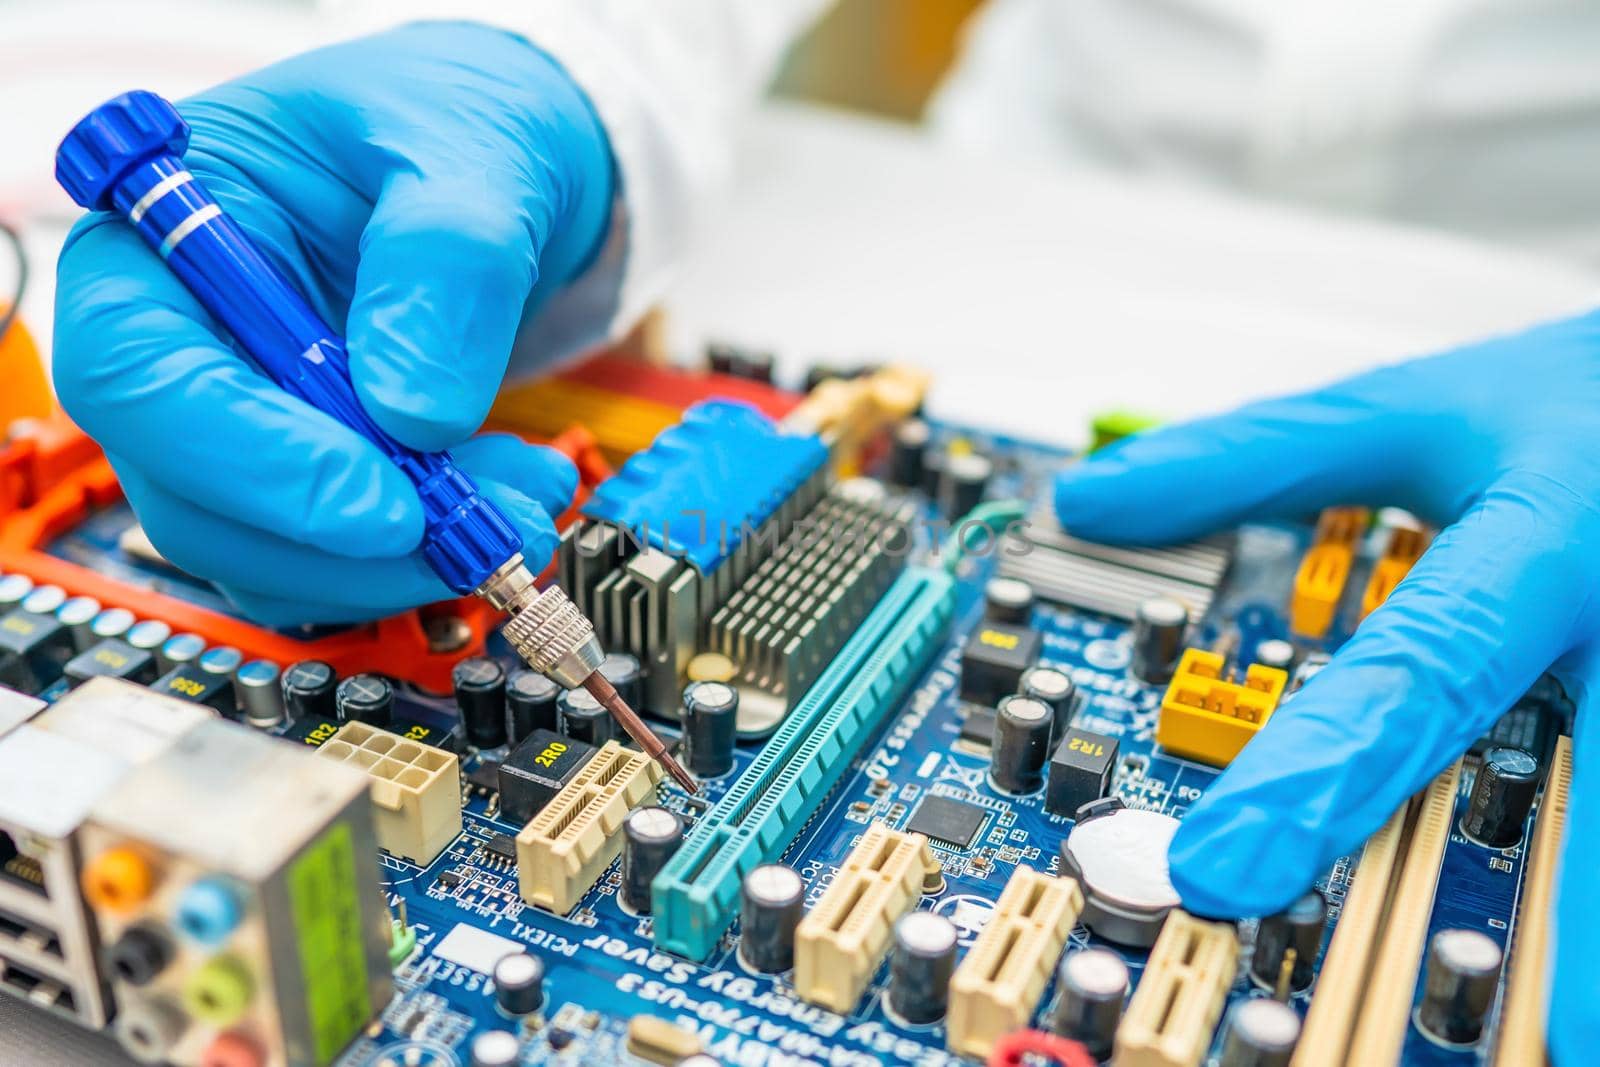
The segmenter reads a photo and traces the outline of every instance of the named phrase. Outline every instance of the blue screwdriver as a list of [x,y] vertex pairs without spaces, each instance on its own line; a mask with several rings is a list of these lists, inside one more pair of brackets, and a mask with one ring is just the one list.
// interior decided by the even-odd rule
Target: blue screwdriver
[[554,583],[540,592],[521,554],[521,539],[506,517],[455,464],[448,452],[418,452],[386,434],[363,409],[351,382],[345,344],[206,191],[181,160],[191,131],[171,103],[154,93],[135,90],[112,99],[84,117],[60,143],[56,161],[56,179],[82,208],[116,212],[128,221],[205,308],[224,325],[265,374],[286,391],[335,418],[375,444],[415,485],[427,519],[420,552],[446,585],[458,595],[475,594],[510,615],[501,633],[526,662],[562,687],[588,689],[644,751],[691,794],[699,792],[696,782],[597,669],[605,656],[592,625]]

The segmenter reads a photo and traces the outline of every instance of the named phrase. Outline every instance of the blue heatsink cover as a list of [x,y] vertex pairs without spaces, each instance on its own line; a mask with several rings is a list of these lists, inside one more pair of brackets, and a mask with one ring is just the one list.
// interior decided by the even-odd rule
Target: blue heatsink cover
[[600,484],[581,511],[586,517],[628,527],[646,544],[693,562],[704,573],[709,573],[742,542],[746,534],[772,515],[827,459],[827,448],[817,436],[781,434],[773,421],[749,405],[725,400],[702,401],[686,410],[680,423],[662,431],[648,449],[629,458],[615,476]]

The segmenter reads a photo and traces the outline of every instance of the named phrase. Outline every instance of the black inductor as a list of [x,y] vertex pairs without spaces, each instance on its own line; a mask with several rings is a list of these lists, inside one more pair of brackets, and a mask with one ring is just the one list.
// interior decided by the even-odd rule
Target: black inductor
[[1055,711],[1043,701],[1019,695],[1004,697],[999,704],[991,758],[990,777],[997,789],[1016,795],[1032,793],[1042,786],[1044,768],[1049,755],[1049,742],[1055,719]]
[[562,690],[558,684],[538,672],[528,669],[513,671],[506,682],[506,728],[509,743],[514,746],[519,743],[536,729],[543,729],[553,732],[558,730],[557,703]]
[[686,762],[693,773],[702,778],[716,777],[726,773],[733,768],[737,725],[738,693],[733,687],[721,682],[694,682],[685,688],[682,701],[683,737],[686,750]]
[[451,671],[455,700],[460,711],[468,739],[479,749],[495,748],[508,742],[505,710],[506,694],[506,677],[504,669],[495,660],[485,657],[474,657],[461,660]]
[[335,700],[338,719],[342,722],[357,721],[385,729],[391,725],[393,717],[394,693],[392,684],[380,674],[365,673],[352,676],[340,682],[335,690]]
[[751,969],[764,973],[778,973],[793,967],[796,929],[802,917],[804,890],[803,880],[794,869],[780,864],[765,864],[756,867],[746,875],[741,884],[740,939],[739,951],[743,960]]
[[676,814],[663,807],[647,806],[632,811],[623,821],[624,843],[622,861],[621,897],[624,904],[635,913],[648,914],[651,910],[651,883],[685,840],[683,823]]

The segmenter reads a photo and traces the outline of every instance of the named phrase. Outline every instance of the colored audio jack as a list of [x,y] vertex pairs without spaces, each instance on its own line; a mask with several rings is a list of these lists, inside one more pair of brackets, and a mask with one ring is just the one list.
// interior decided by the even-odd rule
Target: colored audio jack
[[154,93],[135,91],[114,98],[78,122],[57,151],[56,178],[81,207],[120,213],[164,260],[171,271],[228,330],[276,384],[373,441],[415,484],[427,519],[421,553],[452,592],[476,595],[511,615],[502,632],[528,664],[562,686],[587,688],[633,739],[690,794],[699,793],[697,782],[597,671],[604,656],[592,625],[555,585],[539,592],[521,554],[521,539],[503,514],[454,463],[448,452],[420,452],[404,446],[382,430],[363,409],[351,383],[345,344],[210,196],[179,158],[189,142],[189,128],[170,103]]

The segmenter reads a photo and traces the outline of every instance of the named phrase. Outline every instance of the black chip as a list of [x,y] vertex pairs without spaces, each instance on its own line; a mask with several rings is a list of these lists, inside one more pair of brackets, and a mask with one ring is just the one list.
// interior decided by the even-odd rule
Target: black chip
[[906,827],[907,831],[921,833],[930,838],[960,848],[970,848],[983,828],[987,815],[986,809],[964,801],[935,795],[925,797],[913,813]]
[[593,755],[596,749],[587,743],[537,728],[512,750],[498,770],[497,781],[503,818],[515,823],[524,824],[549,802]]
[[156,677],[156,662],[152,653],[147,650],[137,649],[117,638],[106,638],[75,657],[66,664],[64,674],[73,688],[94,677],[104,676],[124,679],[147,684]]
[[459,735],[455,731],[446,729],[411,719],[397,719],[387,728],[392,732],[408,739],[460,755],[462,748]]
[[969,705],[960,730],[960,740],[987,748],[992,746],[998,714],[994,708],[977,705]]
[[451,871],[446,871],[439,874],[436,881],[439,886],[446,888],[453,888],[460,885],[463,880],[461,876]]
[[491,794],[497,792],[499,788],[499,776],[500,762],[492,760],[482,760],[480,765],[467,772],[466,777],[469,784],[474,791],[483,794]]
[[1035,664],[1039,657],[1042,639],[1037,630],[986,620],[973,630],[962,648],[960,694],[962,699],[993,706],[1003,696],[1017,692],[1024,672]]
[[156,692],[192,703],[207,706],[228,717],[238,717],[237,699],[231,678],[226,675],[204,671],[197,662],[180,663],[150,686]]
[[515,838],[510,835],[498,832],[494,837],[490,838],[484,845],[485,852],[515,861],[516,856]]
[[1084,805],[1106,797],[1110,791],[1112,776],[1118,753],[1118,739],[1071,727],[1062,737],[1049,763],[1045,800],[1046,809],[1053,814],[1070,818]]

